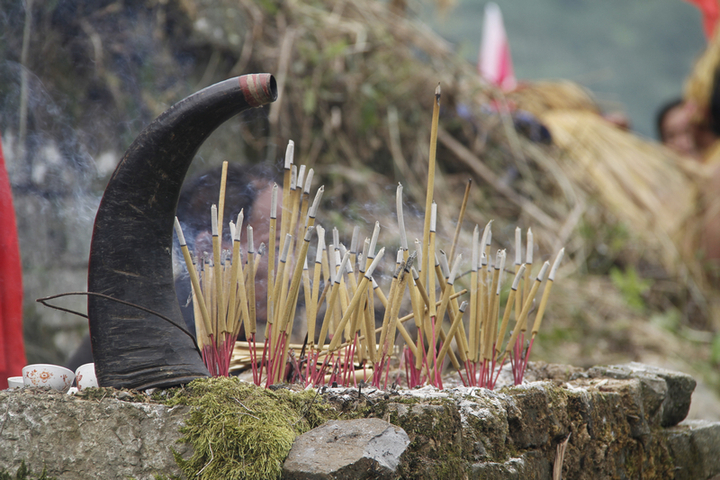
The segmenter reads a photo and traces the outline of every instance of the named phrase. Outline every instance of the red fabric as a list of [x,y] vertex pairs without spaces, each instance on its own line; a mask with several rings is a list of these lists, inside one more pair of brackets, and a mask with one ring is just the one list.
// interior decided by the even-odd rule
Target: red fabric
[[703,29],[708,40],[712,38],[720,16],[720,6],[717,0],[685,0],[688,2],[693,4],[701,11],[703,18]]
[[15,215],[13,206],[11,189],[0,142],[0,389],[8,388],[7,377],[21,375],[21,371],[26,362],[23,338],[22,317],[22,273]]

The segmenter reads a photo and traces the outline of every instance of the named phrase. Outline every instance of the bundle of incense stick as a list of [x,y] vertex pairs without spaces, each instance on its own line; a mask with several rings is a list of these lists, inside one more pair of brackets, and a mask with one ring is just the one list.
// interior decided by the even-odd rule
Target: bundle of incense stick
[[[249,254],[248,274],[246,278],[240,255],[240,234],[243,221],[243,210],[238,213],[237,224],[230,223],[233,245],[232,257],[221,249],[222,227],[222,215],[227,175],[227,162],[224,162],[222,171],[219,204],[220,214],[216,205],[211,206],[212,257],[208,258],[191,256],[179,220],[175,218],[175,228],[192,285],[194,314],[197,339],[205,363],[210,373],[214,376],[228,375],[235,342],[244,321],[247,329],[252,329],[254,324],[254,309],[251,313],[249,306],[255,303],[248,301],[246,285],[254,285],[254,264]],[[248,227],[248,252],[252,252],[252,227]]]
[[[396,203],[400,242],[394,267],[383,266],[394,273],[386,290],[372,276],[386,262],[385,248],[378,248],[381,226],[376,221],[371,235],[361,241],[360,227],[353,227],[349,249],[342,244],[340,232],[333,228],[331,243],[326,244],[326,230],[315,222],[324,187],[320,187],[310,204],[313,170],[294,165],[294,144],[290,140],[285,155],[283,185],[273,185],[269,229],[268,270],[267,315],[263,343],[257,343],[255,277],[258,256],[254,249],[251,226],[247,230],[247,253],[243,256],[239,247],[243,220],[241,211],[235,224],[230,223],[233,240],[233,253],[221,253],[216,234],[221,235],[221,220],[213,221],[213,257],[193,259],[182,239],[183,251],[193,285],[197,329],[204,358],[220,374],[227,374],[232,346],[243,322],[247,341],[237,344],[233,364],[251,366],[255,383],[268,386],[278,382],[295,381],[308,385],[332,384],[353,385],[362,380],[386,388],[392,367],[403,366],[408,387],[429,383],[442,389],[442,371],[447,358],[466,385],[493,387],[505,362],[509,359],[517,382],[521,382],[564,250],[559,251],[551,270],[547,261],[536,276],[532,278],[534,238],[529,229],[524,263],[521,251],[522,231],[516,230],[515,272],[511,282],[506,281],[506,252],[500,249],[492,256],[492,220],[481,232],[477,225],[473,234],[469,284],[465,290],[457,288],[464,257],[455,254],[469,195],[470,181],[465,193],[448,257],[439,244],[436,230],[438,206],[434,199],[435,152],[440,101],[439,85],[434,97],[425,219],[422,239],[415,239],[415,250],[410,253],[404,221],[402,185],[397,188]],[[305,335],[305,343],[290,345],[293,330]],[[533,322],[535,299],[544,281],[545,287]],[[504,306],[500,304],[505,283],[512,283]],[[382,324],[376,329],[376,311],[382,312]],[[533,325],[527,348],[526,333],[529,325]],[[402,338],[403,350],[397,349],[396,338]],[[306,258],[314,246],[314,263]],[[278,226],[278,206],[283,210]],[[179,237],[183,233],[176,222]]]

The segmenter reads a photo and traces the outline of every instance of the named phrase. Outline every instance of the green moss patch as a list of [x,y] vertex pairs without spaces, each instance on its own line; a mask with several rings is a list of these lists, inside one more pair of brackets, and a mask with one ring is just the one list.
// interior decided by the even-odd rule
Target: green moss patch
[[193,408],[181,432],[183,436],[180,441],[193,445],[194,453],[190,459],[184,459],[179,454],[175,455],[178,465],[188,478],[201,479],[271,479],[280,477],[283,462],[297,436],[325,422],[329,417],[333,417],[333,411],[315,391],[295,392],[283,389],[272,391],[241,382],[234,378],[213,378],[193,381],[185,389],[178,391],[168,401],[168,405],[187,405]]
[[11,473],[4,469],[0,469],[0,480],[55,480],[55,477],[51,477],[47,476],[45,467],[40,475],[41,476],[34,476],[31,471],[29,467],[25,464],[25,461],[23,461],[14,476]]

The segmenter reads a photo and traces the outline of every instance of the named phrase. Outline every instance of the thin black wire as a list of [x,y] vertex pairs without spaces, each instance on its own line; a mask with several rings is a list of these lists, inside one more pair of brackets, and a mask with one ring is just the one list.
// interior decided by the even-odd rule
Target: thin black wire
[[145,307],[126,301],[103,294],[94,292],[68,292],[37,299],[35,300],[47,307],[76,315],[85,318],[89,318],[86,314],[46,303],[47,301],[68,296],[77,296],[82,295],[91,296],[95,296],[109,300],[138,309],[156,316],[161,319],[169,323],[174,327],[177,328],[191,339],[198,353],[200,353],[200,350],[195,338],[191,333],[179,326],[168,317]]

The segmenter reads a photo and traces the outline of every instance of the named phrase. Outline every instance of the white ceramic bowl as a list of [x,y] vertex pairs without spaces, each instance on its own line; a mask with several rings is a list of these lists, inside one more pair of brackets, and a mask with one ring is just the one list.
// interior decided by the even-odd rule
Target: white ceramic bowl
[[75,372],[75,378],[78,390],[81,391],[86,388],[93,387],[98,387],[97,379],[95,374],[95,370],[94,363],[90,363],[79,366]]
[[34,364],[25,366],[22,370],[23,378],[25,387],[50,387],[64,393],[71,387],[75,377],[74,373],[70,370],[61,366],[46,364]]
[[8,390],[12,390],[25,387],[24,386],[24,381],[22,376],[15,376],[11,377],[8,377],[7,382],[8,380]]

